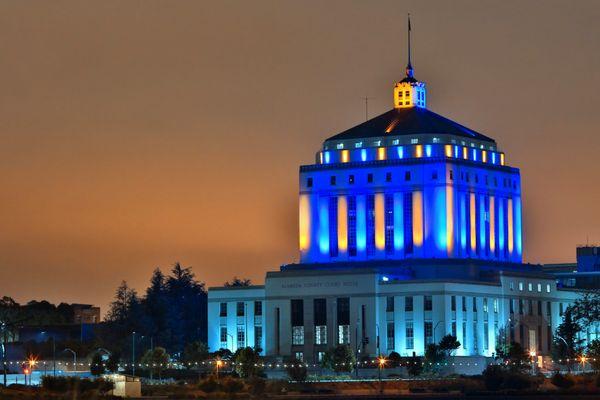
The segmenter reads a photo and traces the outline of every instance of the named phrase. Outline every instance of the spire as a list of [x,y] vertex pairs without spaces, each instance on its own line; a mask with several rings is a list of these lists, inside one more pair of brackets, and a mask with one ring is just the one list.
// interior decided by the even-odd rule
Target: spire
[[411,28],[410,13],[408,13],[408,63],[406,69],[406,76],[410,78],[414,77],[413,76],[413,70],[411,62]]

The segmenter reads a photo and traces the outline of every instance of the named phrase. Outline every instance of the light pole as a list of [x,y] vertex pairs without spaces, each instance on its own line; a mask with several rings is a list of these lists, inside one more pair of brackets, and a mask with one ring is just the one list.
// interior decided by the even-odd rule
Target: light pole
[[77,356],[75,351],[69,348],[66,348],[62,351],[67,351],[72,353],[73,354],[74,364],[75,372],[77,372]]
[[136,333],[134,330],[132,333],[132,376],[136,377],[135,376],[135,337]]
[[229,339],[230,337],[231,339],[231,351],[233,352],[234,339],[232,335],[228,333],[226,333]]
[[386,361],[385,357],[383,357],[380,353],[378,360],[378,367],[379,389],[379,393],[383,395],[383,388],[382,373],[382,369],[384,368]]

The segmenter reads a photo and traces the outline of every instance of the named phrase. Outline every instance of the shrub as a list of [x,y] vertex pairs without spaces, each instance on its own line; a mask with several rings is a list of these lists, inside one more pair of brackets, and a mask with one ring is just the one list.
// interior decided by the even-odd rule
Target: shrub
[[202,391],[206,393],[211,393],[217,391],[219,388],[219,384],[213,375],[210,376],[204,379],[199,383],[198,388]]
[[264,394],[266,387],[266,380],[262,378],[258,377],[253,377],[248,381],[249,389],[249,393],[254,396],[260,398]]
[[226,378],[222,380],[221,386],[222,386],[224,392],[229,393],[230,397],[234,397],[235,394],[239,393],[243,390],[244,386],[243,382],[239,379],[231,377],[226,377]]
[[112,382],[101,379],[92,380],[88,379],[81,379],[77,377],[64,377],[44,376],[42,379],[42,387],[49,391],[64,393],[70,391],[81,393],[96,390],[101,394],[106,393],[114,388],[114,384]]
[[506,374],[502,367],[503,366],[491,364],[486,367],[487,368],[483,371],[482,375],[486,389],[492,391],[496,391],[500,389],[503,383],[505,375]]
[[557,371],[551,378],[551,383],[556,386],[562,389],[568,389],[574,386],[575,382],[574,378],[570,375],[564,375]]
[[598,374],[596,378],[596,386],[600,388],[600,374]]
[[300,382],[304,382],[307,378],[308,372],[306,366],[298,360],[293,359],[287,361],[288,363],[286,369],[287,374],[290,380]]
[[530,388],[533,384],[532,379],[528,376],[522,373],[511,371],[506,374],[503,382],[503,386],[505,389],[524,390]]

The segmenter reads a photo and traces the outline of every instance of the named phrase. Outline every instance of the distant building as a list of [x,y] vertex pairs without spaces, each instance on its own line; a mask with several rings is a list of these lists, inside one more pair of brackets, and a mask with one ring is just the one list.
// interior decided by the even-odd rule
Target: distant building
[[80,324],[96,324],[100,322],[100,307],[95,306],[87,304],[70,304],[73,309],[74,318],[73,319],[73,323]]
[[596,289],[600,288],[600,247],[586,245],[577,248],[577,263],[544,264],[543,271],[554,276],[559,287],[567,288],[588,289]]
[[[208,342],[211,351],[225,348],[233,351],[246,346],[260,347],[265,355],[275,357],[291,356],[306,362],[319,362],[328,348],[341,344],[348,345],[361,356],[373,357],[394,351],[404,356],[423,355],[428,344],[437,343],[446,333],[456,336],[461,344],[455,355],[466,357],[492,357],[502,331],[506,332],[506,340],[519,342],[534,355],[549,356],[554,333],[566,308],[581,294],[575,289],[557,286],[554,274],[545,272],[541,265],[522,264],[522,215],[520,170],[510,166],[495,140],[428,110],[426,84],[415,78],[409,55],[405,78],[393,86],[394,109],[325,140],[314,164],[301,166],[299,180],[299,263],[284,265],[278,271],[267,272],[264,286],[210,288],[208,294]],[[597,331],[586,337],[593,339],[599,336]],[[586,271],[595,263],[585,261]]]

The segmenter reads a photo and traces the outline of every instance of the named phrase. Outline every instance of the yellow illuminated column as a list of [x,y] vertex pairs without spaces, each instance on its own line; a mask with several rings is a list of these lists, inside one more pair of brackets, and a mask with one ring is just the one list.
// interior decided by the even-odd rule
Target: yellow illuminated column
[[386,156],[387,156],[386,152],[386,148],[384,147],[379,147],[377,150],[377,159],[380,160],[386,160]]
[[482,153],[482,160],[485,164],[487,161],[487,151],[483,150]]
[[500,153],[500,163],[501,165],[505,165],[505,157],[504,153]]
[[341,153],[341,159],[342,163],[347,163],[349,160],[349,150],[342,150]]
[[423,194],[419,191],[415,191],[413,194],[413,213],[412,217],[413,221],[413,243],[416,248],[421,248],[423,244]]
[[452,157],[452,146],[450,145],[445,145],[445,153],[446,157]]
[[301,194],[299,201],[299,246],[301,252],[305,252],[309,250],[311,243],[310,233],[311,225],[311,221],[310,196],[307,194]]
[[463,159],[468,159],[468,151],[467,147],[463,147]]
[[422,145],[416,145],[415,148],[415,157],[417,158],[421,158],[423,154],[423,150]]
[[454,248],[454,194],[452,186],[448,185],[446,188],[446,222],[447,250],[448,256],[452,256]]
[[338,225],[337,223],[338,231],[337,233],[338,237],[338,249],[341,255],[345,255],[347,251],[348,243],[348,229],[347,218],[348,214],[347,209],[347,201],[346,196],[338,196],[338,208],[337,215]]
[[495,200],[494,196],[490,196],[489,201],[489,224],[490,234],[489,232],[490,242],[489,244],[490,248],[490,252],[493,254],[495,251]]
[[470,206],[469,204],[470,214],[470,236],[471,250],[474,255],[476,251],[476,199],[474,193],[470,193],[469,200]]
[[513,203],[512,198],[509,198],[507,204],[507,215],[508,237],[508,250],[510,255],[512,255],[514,246],[514,239],[513,216]]
[[385,250],[385,198],[383,193],[376,193],[374,199],[375,223],[375,244],[377,250]]

